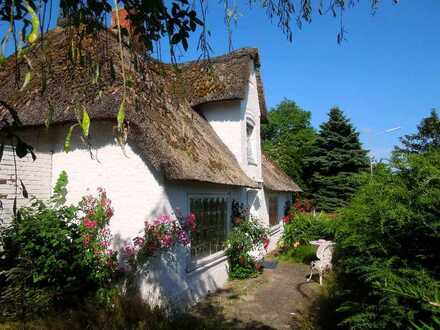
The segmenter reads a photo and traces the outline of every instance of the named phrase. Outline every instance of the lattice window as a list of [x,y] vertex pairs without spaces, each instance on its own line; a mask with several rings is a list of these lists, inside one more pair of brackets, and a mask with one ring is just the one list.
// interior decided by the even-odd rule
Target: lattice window
[[270,226],[274,226],[278,224],[279,223],[278,212],[278,200],[277,196],[270,196],[269,199],[269,222]]
[[196,196],[198,197],[190,197],[190,212],[195,214],[197,225],[196,230],[192,233],[191,250],[192,259],[199,259],[223,250],[226,238],[227,224],[227,198],[222,196],[204,197]]

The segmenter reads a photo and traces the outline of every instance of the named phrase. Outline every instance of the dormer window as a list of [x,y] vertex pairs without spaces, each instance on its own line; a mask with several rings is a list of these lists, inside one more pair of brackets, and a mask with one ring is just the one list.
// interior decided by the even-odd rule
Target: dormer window
[[257,164],[257,159],[255,151],[255,137],[254,139],[255,134],[254,129],[254,125],[253,121],[249,118],[248,119],[246,125],[247,146],[247,156],[248,164],[255,165]]

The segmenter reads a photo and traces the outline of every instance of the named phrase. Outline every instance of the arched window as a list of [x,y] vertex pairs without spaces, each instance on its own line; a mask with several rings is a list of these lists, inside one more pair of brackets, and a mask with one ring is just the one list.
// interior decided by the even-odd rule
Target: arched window
[[247,118],[246,125],[246,134],[247,152],[247,156],[248,164],[256,165],[257,163],[257,159],[255,149],[255,131],[254,127],[255,125],[252,119],[251,118]]

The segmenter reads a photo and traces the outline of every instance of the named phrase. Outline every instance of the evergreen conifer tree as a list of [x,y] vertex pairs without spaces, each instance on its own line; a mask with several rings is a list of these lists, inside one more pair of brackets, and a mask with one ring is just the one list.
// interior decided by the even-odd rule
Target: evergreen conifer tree
[[367,151],[363,149],[359,139],[359,134],[342,112],[337,107],[330,109],[329,120],[320,126],[320,131],[314,145],[311,155],[307,160],[308,169],[310,180],[311,192],[317,204],[317,209],[331,212],[346,205],[348,201],[356,190],[357,184],[353,177],[353,175],[367,168],[369,163],[367,156]]

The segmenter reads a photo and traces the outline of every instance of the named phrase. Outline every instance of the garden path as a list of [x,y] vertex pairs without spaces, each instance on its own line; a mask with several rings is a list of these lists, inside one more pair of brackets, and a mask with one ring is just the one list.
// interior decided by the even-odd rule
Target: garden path
[[295,329],[308,328],[310,321],[310,311],[319,308],[319,302],[324,293],[324,289],[315,281],[307,282],[305,277],[309,270],[308,265],[280,261],[268,262],[277,264],[273,267],[267,267],[259,277],[246,280],[228,282],[224,288],[211,295],[192,309],[191,314],[196,318],[207,320],[218,329]]

